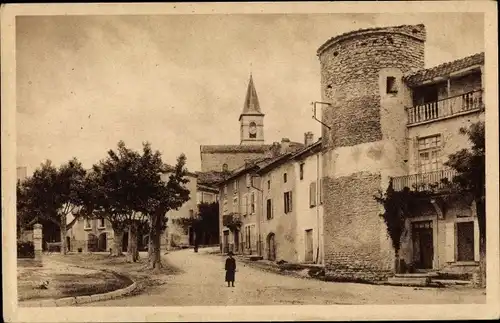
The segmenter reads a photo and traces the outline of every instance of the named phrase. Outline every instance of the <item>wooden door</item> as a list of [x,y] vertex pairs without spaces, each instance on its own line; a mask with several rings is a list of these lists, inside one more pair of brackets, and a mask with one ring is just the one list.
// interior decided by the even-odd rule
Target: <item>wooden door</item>
[[272,261],[276,260],[276,250],[275,239],[275,235],[274,233],[270,233],[267,240],[268,244],[268,260]]
[[228,253],[229,251],[229,231],[224,231],[223,234],[223,247],[224,253]]
[[457,261],[474,261],[474,222],[463,222],[461,223],[457,223]]
[[313,256],[314,252],[313,247],[313,230],[311,229],[305,231],[305,262],[313,262],[314,260]]
[[240,241],[239,237],[240,235],[240,231],[236,229],[234,232],[234,250],[235,252],[239,252],[239,247]]
[[415,268],[420,269],[433,269],[433,230],[431,221],[425,221],[413,223],[412,233],[413,243],[413,257]]

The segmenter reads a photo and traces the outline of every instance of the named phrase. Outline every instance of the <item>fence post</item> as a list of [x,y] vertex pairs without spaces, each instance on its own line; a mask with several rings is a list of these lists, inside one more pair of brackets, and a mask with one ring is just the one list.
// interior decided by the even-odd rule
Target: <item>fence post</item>
[[37,223],[33,225],[33,240],[34,246],[35,260],[41,260],[42,250],[43,231],[42,233],[43,226],[41,224]]

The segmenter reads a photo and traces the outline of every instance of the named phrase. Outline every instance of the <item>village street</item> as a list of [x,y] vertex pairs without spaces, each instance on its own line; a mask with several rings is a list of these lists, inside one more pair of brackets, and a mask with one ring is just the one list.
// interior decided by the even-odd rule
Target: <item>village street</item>
[[292,304],[315,305],[340,304],[424,304],[481,303],[485,301],[485,296],[482,289],[475,289],[460,287],[438,288],[421,288],[371,285],[365,284],[325,282],[317,280],[296,278],[263,271],[238,261],[235,288],[227,287],[224,281],[224,257],[207,253],[207,249],[201,249],[199,253],[194,253],[192,248],[180,251],[174,251],[164,256],[165,261],[181,269],[183,273],[167,276],[166,283],[147,290],[141,294],[113,300],[85,304],[82,306],[203,306],[240,305],[283,305]]

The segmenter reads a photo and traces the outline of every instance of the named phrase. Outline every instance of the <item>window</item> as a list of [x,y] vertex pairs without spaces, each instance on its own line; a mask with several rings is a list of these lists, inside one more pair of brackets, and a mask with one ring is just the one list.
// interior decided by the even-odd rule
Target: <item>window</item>
[[271,180],[268,180],[267,183],[267,187],[269,191],[271,187]]
[[284,173],[283,175],[283,179],[284,183],[287,183],[287,173]]
[[419,169],[420,173],[425,173],[439,170],[442,167],[440,158],[441,152],[441,136],[439,135],[428,137],[418,139],[418,147]]
[[227,172],[228,170],[228,164],[224,163],[222,166],[222,170],[223,172]]
[[233,183],[233,194],[237,194],[238,192],[239,185],[238,184],[238,180],[235,180]]
[[300,180],[303,180],[304,174],[304,163],[301,163],[300,166],[299,170],[300,176]]
[[101,228],[105,228],[105,219],[103,218],[99,218],[98,223],[98,227]]
[[234,197],[233,200],[233,212],[239,213],[239,208],[238,197]]
[[228,200],[224,200],[223,203],[223,213],[224,215],[228,214],[227,201]]
[[284,193],[284,213],[286,214],[291,212],[292,210],[292,192],[290,191]]
[[226,195],[227,193],[227,188],[226,184],[223,188],[223,194]]
[[251,196],[250,207],[251,209],[250,208],[250,213],[253,214],[255,213],[255,195],[252,191]]
[[241,202],[241,211],[243,215],[247,215],[248,213],[248,198],[246,194],[245,193],[242,197]]
[[271,199],[267,199],[266,206],[267,219],[269,220],[273,218],[272,205],[272,201]]
[[389,76],[391,77],[387,77],[386,82],[386,93],[389,94],[396,94],[398,91],[396,79],[397,78]]
[[88,219],[84,219],[84,229],[89,229],[93,228],[91,226],[91,221]]
[[256,123],[254,122],[250,122],[249,127],[249,138],[256,138],[257,130]]
[[313,183],[310,183],[309,191],[309,195],[310,207],[312,207],[316,206],[316,182],[311,182]]

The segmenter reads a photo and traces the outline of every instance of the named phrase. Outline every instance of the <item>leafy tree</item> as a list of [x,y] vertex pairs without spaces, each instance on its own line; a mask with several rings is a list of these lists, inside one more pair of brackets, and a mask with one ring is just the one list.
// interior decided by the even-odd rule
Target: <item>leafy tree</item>
[[19,209],[18,214],[20,218],[19,224],[23,224],[38,219],[44,219],[52,222],[59,226],[61,239],[61,253],[66,255],[67,249],[66,245],[67,219],[68,214],[74,214],[82,204],[83,185],[86,172],[78,160],[75,158],[57,168],[49,161],[44,162],[34,173],[33,176],[18,184],[18,205]]
[[185,202],[189,200],[189,190],[184,186],[190,181],[186,178],[187,172],[185,167],[186,161],[185,155],[180,155],[177,160],[177,164],[173,167],[169,167],[162,162],[160,151],[153,151],[148,143],[143,145],[143,154],[141,157],[140,187],[142,188],[136,197],[136,210],[142,214],[147,215],[149,220],[149,236],[148,259],[148,267],[152,269],[162,267],[160,255],[161,234],[165,231],[168,219],[166,216],[168,211],[179,209]]
[[112,252],[112,256],[121,256],[123,237],[125,230],[129,230],[129,247],[128,251],[130,260],[135,262],[138,258],[137,245],[137,228],[140,223],[145,221],[146,217],[136,210],[135,205],[138,203],[137,198],[142,188],[141,183],[141,157],[138,153],[127,148],[124,142],[120,140],[117,151],[109,150],[107,158],[94,165],[86,178],[85,185],[85,206],[80,215],[87,218],[103,218],[109,221],[114,232],[114,236]]
[[451,188],[457,193],[463,195],[470,194],[475,202],[477,213],[479,227],[480,239],[479,250],[480,248],[480,260],[481,284],[484,285],[486,277],[486,224],[485,197],[486,193],[485,176],[485,123],[482,121],[471,124],[469,128],[462,127],[458,133],[467,137],[471,144],[471,148],[467,149],[463,149],[453,154],[449,155],[448,160],[445,165],[457,171],[457,175],[452,180],[450,184]]
[[214,238],[219,236],[219,205],[217,201],[213,203],[201,203],[198,205],[199,219],[200,217],[199,223],[197,227],[198,230],[195,237],[203,237],[203,243],[212,243]]

